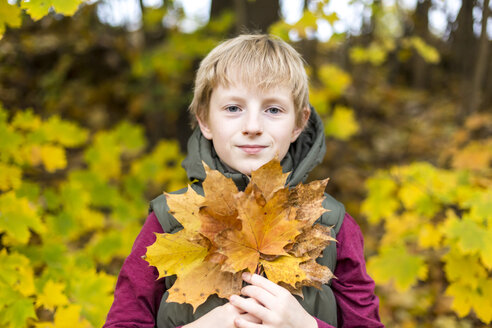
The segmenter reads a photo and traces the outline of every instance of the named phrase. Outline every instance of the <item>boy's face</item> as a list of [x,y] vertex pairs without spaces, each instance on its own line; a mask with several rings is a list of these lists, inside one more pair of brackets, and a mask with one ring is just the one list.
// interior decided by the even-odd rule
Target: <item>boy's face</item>
[[[199,119],[199,125],[203,135],[213,142],[214,148],[221,160],[230,167],[244,174],[248,175],[278,155],[280,161],[286,154],[291,143],[297,139],[303,129],[295,125],[295,110],[291,90],[284,86],[264,91],[254,88],[249,88],[240,82],[226,87],[220,85],[214,88],[210,99],[208,121],[204,122]],[[305,109],[305,120],[309,115],[309,109]]]

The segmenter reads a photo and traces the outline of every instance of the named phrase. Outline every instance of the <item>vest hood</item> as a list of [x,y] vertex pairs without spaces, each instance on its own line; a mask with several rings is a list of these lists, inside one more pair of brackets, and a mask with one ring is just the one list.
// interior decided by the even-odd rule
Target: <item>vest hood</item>
[[[306,127],[295,142],[291,144],[287,154],[281,162],[284,173],[292,171],[287,180],[287,185],[294,186],[305,180],[312,169],[322,161],[326,151],[324,131],[323,125],[321,119],[312,106],[311,113]],[[188,177],[190,181],[197,180],[201,182],[205,179],[206,175],[202,162],[203,161],[212,169],[217,170],[224,174],[227,178],[232,178],[240,190],[244,190],[249,182],[249,177],[241,173],[229,168],[221,162],[214,149],[212,142],[204,137],[198,127],[194,131],[188,142],[188,154],[182,164],[183,167],[187,172]]]

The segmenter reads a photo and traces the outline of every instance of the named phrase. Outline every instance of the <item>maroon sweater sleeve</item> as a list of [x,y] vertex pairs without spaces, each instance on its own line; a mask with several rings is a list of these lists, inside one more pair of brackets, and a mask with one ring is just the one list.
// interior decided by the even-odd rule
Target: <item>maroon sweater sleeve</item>
[[[377,297],[374,293],[375,284],[371,277],[367,274],[363,248],[363,237],[359,226],[349,214],[345,214],[344,220],[337,236],[337,262],[334,274],[338,279],[332,279],[332,287],[337,303],[337,312],[338,326],[343,328],[358,327],[374,328],[375,327],[384,327],[379,318],[379,301]],[[324,326],[319,324],[319,327],[327,328],[331,326],[325,324]]]
[[114,301],[108,314],[104,328],[128,328],[132,327],[149,328],[155,328],[155,319],[160,303],[163,294],[165,290],[164,279],[155,280],[158,278],[158,273],[155,267],[150,267],[147,262],[140,257],[146,253],[146,248],[155,242],[156,237],[153,232],[164,233],[153,211],[148,217],[135,241],[130,254],[126,259],[119,274],[114,294]]

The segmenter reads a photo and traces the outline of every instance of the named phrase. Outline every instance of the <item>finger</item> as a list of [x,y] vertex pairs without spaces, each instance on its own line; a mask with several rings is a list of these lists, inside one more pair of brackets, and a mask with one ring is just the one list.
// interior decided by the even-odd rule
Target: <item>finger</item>
[[262,288],[254,285],[250,285],[243,287],[241,290],[241,294],[252,298],[259,302],[261,304],[269,309],[273,308],[272,307],[276,302],[277,297],[276,297],[269,292]]
[[253,315],[249,313],[243,313],[245,314],[241,314],[239,317],[247,321],[254,323],[261,324],[262,322],[263,321],[259,319]]
[[245,271],[242,275],[243,280],[252,285],[254,285],[262,288],[266,290],[275,296],[280,295],[284,292],[285,289],[271,281],[266,278],[256,274],[252,274]]
[[263,327],[261,323],[256,323],[248,321],[241,317],[237,317],[234,321],[235,326],[238,328],[261,328]]
[[230,303],[239,309],[247,313],[249,313],[261,320],[264,321],[268,314],[269,310],[265,307],[257,302],[255,299],[249,298],[244,298],[233,294],[230,298]]

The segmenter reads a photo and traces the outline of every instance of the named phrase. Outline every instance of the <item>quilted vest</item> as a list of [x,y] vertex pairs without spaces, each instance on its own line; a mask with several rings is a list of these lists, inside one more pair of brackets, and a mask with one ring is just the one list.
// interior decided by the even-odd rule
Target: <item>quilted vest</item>
[[[168,292],[166,291],[163,296],[161,301],[156,320],[158,328],[169,328],[184,325],[194,321],[210,311],[214,308],[226,303],[227,299],[220,298],[215,294],[210,296],[207,301],[198,307],[194,313],[190,304],[182,304],[171,302],[167,302]],[[296,296],[296,297],[305,310],[315,317],[337,328],[337,309],[335,297],[329,283],[322,286],[322,290],[312,287],[303,287],[304,300]],[[325,194],[326,197],[323,203],[324,208],[330,210],[322,215],[317,222],[327,226],[333,227],[331,231],[333,237],[335,238],[342,224],[345,213],[345,209],[343,205],[328,194]],[[164,231],[168,233],[175,233],[183,228],[176,219],[168,213],[169,209],[164,194],[151,201],[149,211],[153,211],[156,215]],[[317,262],[328,267],[333,273],[335,270],[337,256],[335,243],[330,243],[323,252],[323,256],[317,259]],[[176,275],[164,278],[166,289],[169,290],[176,280]],[[198,193],[203,195],[203,189],[199,183],[196,183],[191,186]],[[184,193],[187,189],[183,189],[174,193]]]

